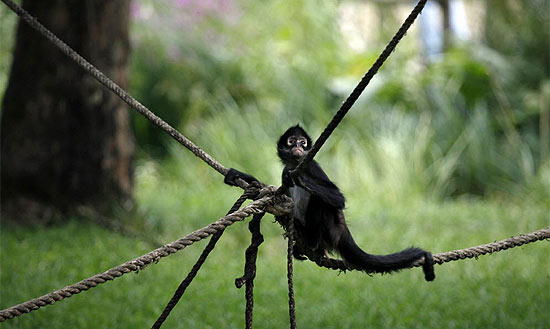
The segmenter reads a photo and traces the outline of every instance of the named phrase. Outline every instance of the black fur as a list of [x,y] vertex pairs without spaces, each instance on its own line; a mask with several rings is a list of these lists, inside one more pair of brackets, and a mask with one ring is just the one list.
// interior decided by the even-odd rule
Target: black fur
[[230,168],[224,179],[224,183],[231,186],[237,186],[236,179],[240,178],[250,184],[251,183],[257,181],[255,182],[259,181],[254,177],[250,175],[237,170],[233,168]]
[[[317,162],[312,161],[298,177],[292,177],[291,172],[312,147],[311,139],[301,126],[297,125],[290,128],[282,135],[277,144],[278,155],[285,165],[283,172],[283,183],[289,187],[289,195],[294,198],[295,205],[294,210],[295,226],[299,235],[307,246],[321,256],[334,251],[338,252],[345,262],[359,268],[368,273],[389,273],[410,267],[418,260],[425,258],[423,269],[426,281],[432,281],[435,277],[431,253],[419,248],[412,247],[399,252],[387,255],[372,255],[365,252],[356,244],[347,226],[343,212],[345,205],[345,199],[339,189],[327,176]],[[305,258],[297,251],[294,256],[298,259]]]

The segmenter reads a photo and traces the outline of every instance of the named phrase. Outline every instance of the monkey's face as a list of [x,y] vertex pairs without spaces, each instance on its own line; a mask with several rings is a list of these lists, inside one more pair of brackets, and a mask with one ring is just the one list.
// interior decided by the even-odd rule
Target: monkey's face
[[280,138],[277,144],[278,154],[283,163],[287,165],[296,165],[309,151],[311,149],[312,143],[310,138],[307,134],[301,127],[297,125],[288,129]]
[[291,149],[290,150],[291,154],[295,157],[302,157],[306,155],[307,153],[306,149],[309,149],[309,146],[307,140],[304,136],[300,135],[292,135],[287,138],[287,147]]

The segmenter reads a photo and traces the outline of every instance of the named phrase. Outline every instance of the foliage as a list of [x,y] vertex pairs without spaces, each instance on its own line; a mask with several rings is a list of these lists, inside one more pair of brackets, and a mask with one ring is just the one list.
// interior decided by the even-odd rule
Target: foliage
[[[12,59],[12,51],[15,33],[16,21],[16,15],[7,7],[2,4],[0,7],[0,38],[2,41],[0,44],[0,95],[2,95],[0,99],[3,99],[4,91],[7,85],[8,74]],[[1,107],[2,101],[0,101],[0,114],[1,112]],[[15,3],[20,3],[20,0],[16,0]]]
[[[355,117],[357,122],[373,121],[372,126],[360,133],[377,145],[382,128],[397,140],[400,149],[396,152],[415,168],[410,179],[419,180],[424,190],[435,196],[443,196],[465,194],[495,194],[521,195],[522,188],[532,189],[532,184],[546,174],[550,161],[544,142],[539,138],[538,125],[544,118],[545,106],[531,107],[517,105],[516,109],[510,107],[510,94],[503,91],[500,78],[507,75],[506,68],[500,69],[496,63],[504,60],[501,56],[480,46],[471,46],[467,48],[456,48],[449,51],[440,62],[434,63],[425,70],[404,76],[395,66],[414,67],[417,58],[402,56],[390,64],[380,76],[376,89],[366,96]],[[541,200],[548,200],[550,185],[538,191]],[[546,97],[542,92],[537,97]]]
[[[447,52],[441,61],[425,66],[419,60],[420,51],[412,37],[405,38],[352,111],[337,134],[362,141],[355,146],[357,156],[367,161],[374,171],[370,175],[391,176],[394,170],[387,171],[387,161],[395,161],[404,167],[400,177],[419,193],[440,198],[463,194],[533,196],[546,201],[550,195],[547,175],[550,165],[550,88],[548,51],[549,35],[547,1],[530,0],[521,3],[488,1],[487,22],[485,38],[488,45],[462,44]],[[277,1],[181,1],[159,2],[145,0],[133,3],[131,91],[141,101],[174,126],[196,141],[202,123],[230,110],[232,124],[248,112],[259,121],[246,125],[262,124],[273,140],[288,124],[304,123],[315,136],[374,59],[399,22],[393,15],[392,5],[384,4],[377,12],[382,15],[379,46],[358,54],[347,48],[338,26],[338,3],[331,1],[317,3],[305,0],[284,4]],[[140,156],[168,156],[168,137],[138,114],[131,112]],[[6,78],[15,17],[2,5],[4,43],[1,49],[0,76]],[[233,131],[234,140],[239,141],[257,133],[241,136]],[[235,130],[235,125],[224,125],[223,129]],[[390,151],[400,159],[387,158]],[[389,142],[394,149],[385,150]]]
[[[310,1],[297,1],[288,6],[278,2],[226,1],[223,11],[212,7],[190,16],[188,10],[195,2],[176,2],[169,14],[166,6],[143,1],[139,10],[152,13],[145,19],[137,19],[134,25],[136,49],[133,62],[132,89],[144,102],[193,139],[202,139],[205,127],[217,122],[230,120],[231,124],[214,127],[206,142],[214,140],[222,145],[221,154],[227,153],[227,148],[238,150],[231,158],[242,157],[244,148],[227,145],[223,140],[231,133],[232,141],[254,140],[268,132],[272,139],[291,123],[302,122],[316,135],[379,52],[377,48],[357,55],[348,49],[338,31],[336,4],[331,1],[313,5]],[[399,183],[408,182],[416,192],[438,198],[466,194],[534,195],[540,200],[546,200],[550,193],[546,175],[550,162],[549,145],[540,129],[550,129],[542,123],[548,115],[545,105],[550,99],[550,82],[545,75],[534,75],[524,88],[516,88],[516,82],[525,80],[524,66],[514,66],[519,56],[509,56],[479,44],[462,44],[448,51],[442,59],[425,67],[419,61],[419,50],[407,37],[382,69],[335,137],[345,135],[346,142],[354,145],[353,155],[372,167],[372,176],[393,176],[397,165],[402,166]],[[152,156],[166,154],[162,133],[136,115],[134,119],[138,143]],[[253,117],[241,131],[236,120]],[[165,33],[159,35],[150,25],[162,27]],[[278,121],[278,129],[273,129],[272,121]],[[538,38],[543,46],[546,34]],[[348,160],[340,149],[338,156]],[[252,131],[258,124],[263,131]]]
[[[509,61],[515,72],[515,79],[507,82],[516,82],[510,87],[515,88],[519,87],[521,91],[536,90],[541,87],[539,82],[548,80],[550,72],[550,52],[547,47],[550,42],[550,3],[546,0],[530,0],[518,2],[508,0],[504,1],[494,0],[487,0],[487,7],[491,9],[487,11],[487,16],[485,21],[486,41],[490,47],[507,56]],[[517,91],[511,95],[521,96]]]
[[[167,4],[159,5],[152,1],[142,1],[136,9],[133,35],[135,46],[132,64],[132,90],[143,103],[152,107],[171,124],[184,130],[196,120],[210,116],[230,102],[246,111],[250,107],[259,107],[268,115],[284,118],[294,115],[294,120],[311,119],[316,115],[307,109],[326,110],[328,105],[333,105],[326,86],[329,75],[333,75],[338,63],[340,42],[335,24],[336,12],[336,2],[314,3],[310,1],[296,1],[289,5],[274,1],[261,2],[253,1],[224,1],[227,8],[204,10],[198,16],[191,8],[197,4],[191,0],[180,7],[177,0],[169,14],[165,12]],[[163,145],[161,133],[153,129],[141,118],[135,117],[136,136],[140,145]],[[158,24],[164,29],[160,37],[157,30],[150,28]],[[146,18],[139,12],[151,12]],[[157,150],[156,155],[166,153]]]

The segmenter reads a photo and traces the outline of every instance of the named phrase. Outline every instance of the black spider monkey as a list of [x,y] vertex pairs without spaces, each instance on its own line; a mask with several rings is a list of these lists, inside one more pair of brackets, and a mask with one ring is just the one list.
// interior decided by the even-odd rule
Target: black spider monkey
[[[368,273],[388,273],[411,267],[414,262],[424,258],[423,270],[427,281],[432,281],[435,277],[431,253],[419,248],[412,247],[396,253],[385,255],[372,255],[365,252],[356,244],[346,224],[343,212],[345,205],[345,199],[339,189],[328,177],[315,160],[311,161],[301,174],[295,175],[292,172],[311,149],[312,141],[304,129],[297,125],[288,129],[279,139],[277,145],[278,155],[285,166],[282,176],[283,184],[289,187],[288,193],[294,202],[293,213],[297,232],[307,247],[322,256],[327,256],[330,252],[335,251],[342,257],[344,261]],[[236,178],[241,178],[248,182],[255,180],[252,176],[231,169],[225,179],[226,184],[233,185]],[[301,260],[306,259],[300,251],[296,250],[294,257]]]

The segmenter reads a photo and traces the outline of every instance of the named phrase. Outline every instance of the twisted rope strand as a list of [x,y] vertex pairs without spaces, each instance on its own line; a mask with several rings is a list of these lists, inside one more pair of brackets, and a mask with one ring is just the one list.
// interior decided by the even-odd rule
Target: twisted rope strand
[[[224,230],[221,230],[213,234],[209,242],[188,274],[180,284],[172,297],[161,314],[155,322],[152,327],[154,329],[160,328],[170,314],[173,309],[177,304],[186,290],[193,280],[215,246],[223,234]],[[228,212],[227,215],[228,215],[238,210],[246,200],[259,192],[259,188],[250,185],[241,196],[236,201]]]
[[383,64],[395,49],[397,45],[401,40],[422,10],[425,5],[427,0],[420,0],[415,7],[377,59],[342,105],[333,118],[316,141],[311,149],[301,163],[295,168],[294,173],[299,173],[308,165],[348,112]]
[[294,235],[294,221],[290,219],[289,224],[288,232],[287,261],[287,275],[289,304],[289,313],[290,329],[296,329],[295,301],[294,294],[293,277],[293,273]]
[[102,84],[122,99],[123,101],[136,110],[161,129],[167,133],[178,142],[218,172],[225,176],[229,170],[225,167],[166,122],[156,115],[134,98],[117,84],[85,59],[28,13],[28,12],[16,4],[11,0],[2,0],[6,5],[34,29],[45,37],[58,48]]
[[[434,255],[433,256],[434,263],[439,264],[469,258],[476,258],[480,256],[505,250],[527,244],[541,240],[550,239],[550,228],[542,229],[528,234],[524,234],[499,241],[469,248],[459,250],[455,250]],[[414,266],[417,267],[422,265],[422,263],[415,263]]]
[[[433,255],[434,263],[441,265],[444,263],[469,258],[476,258],[480,256],[505,250],[538,241],[550,239],[550,228],[544,228],[528,234],[524,234],[499,241],[469,248],[441,253]],[[316,257],[316,255],[312,253],[313,254],[307,254],[308,258],[314,262],[319,266],[335,270],[345,271],[352,270],[358,270],[358,268],[348,266],[342,261],[337,259]],[[419,267],[423,265],[424,260],[422,259],[414,263],[412,267]]]
[[251,233],[251,241],[249,246],[245,252],[245,260],[244,273],[242,277],[235,279],[235,287],[240,288],[245,284],[245,329],[252,329],[253,321],[254,297],[253,288],[254,290],[254,281],[256,274],[256,263],[259,246],[263,243],[264,239],[260,228],[261,224],[261,220],[265,214],[254,214],[252,219],[249,223],[249,230]]
[[236,222],[241,221],[252,214],[263,213],[276,199],[274,196],[270,195],[252,202],[240,210],[221,218],[207,226],[191,233],[176,241],[159,248],[137,258],[69,286],[7,309],[0,311],[0,322],[25,314],[69,297],[131,272],[137,272],[152,263],[156,263],[163,258],[182,250],[196,242],[206,238],[211,235],[223,230]]

